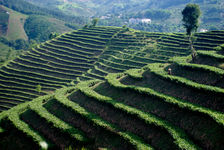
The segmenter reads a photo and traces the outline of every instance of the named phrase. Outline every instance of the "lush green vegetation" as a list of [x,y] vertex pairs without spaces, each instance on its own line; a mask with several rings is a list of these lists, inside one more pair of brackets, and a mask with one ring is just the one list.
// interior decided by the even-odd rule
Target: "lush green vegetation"
[[183,17],[182,22],[183,20],[183,24],[186,29],[188,35],[190,35],[195,32],[196,32],[199,26],[199,18],[201,15],[201,11],[199,5],[193,4],[188,4],[184,9],[182,12]]
[[[57,88],[64,86],[71,86],[83,80],[92,79],[97,79],[104,80],[104,78],[108,73],[121,72],[130,69],[140,68],[150,63],[164,63],[174,56],[185,56],[190,54],[188,47],[189,44],[188,37],[183,34],[150,33],[137,31],[126,27],[121,28],[117,27],[88,27],[58,36],[40,45],[36,46],[29,51],[25,52],[20,56],[2,66],[0,72],[1,80],[0,85],[7,88],[0,92],[4,98],[8,97],[2,105],[2,111],[11,107],[24,101],[30,100],[36,96],[52,92]],[[223,39],[223,31],[219,32],[212,32],[197,34],[196,33],[197,39],[194,45],[198,50],[209,49],[214,50],[214,47],[218,46],[220,42],[213,40],[214,38]],[[9,50],[2,58],[2,62],[9,59],[13,58],[14,54]],[[15,43],[2,39],[5,44],[14,46],[16,48],[17,40]],[[19,101],[12,104],[10,100],[16,97]],[[18,93],[9,93],[8,90],[15,90],[18,89]],[[36,91],[37,86],[41,86],[41,92]],[[34,16],[34,20],[37,17],[37,21],[42,20],[39,16]],[[10,76],[10,87],[7,81],[7,76]],[[199,50],[198,55],[202,55]],[[31,48],[30,46],[26,45],[24,46]],[[206,44],[202,42],[206,40]],[[206,70],[210,71],[213,69],[208,69]],[[44,31],[47,32],[48,28]],[[33,34],[36,32],[30,32]]]
[[0,24],[0,35],[5,35],[7,32],[8,27],[9,15],[6,10],[2,7],[0,7],[0,19],[1,17]]
[[[181,15],[181,11],[186,4],[191,3],[195,3],[199,5],[202,11],[201,24],[199,29],[216,30],[223,30],[223,19],[222,15],[223,11],[223,4],[222,0],[184,0],[180,1],[165,0],[161,1],[153,0],[150,1],[146,0],[139,1],[135,0],[130,1],[128,0],[117,1],[115,0],[97,1],[93,0],[77,1],[55,0],[16,0],[18,1],[10,0],[8,1],[4,0],[2,3],[6,6],[22,12],[26,14],[45,15],[49,16],[49,15],[69,23],[68,25],[77,28],[77,25],[82,25],[88,22],[87,20],[91,21],[92,20],[87,18],[101,18],[99,22],[100,25],[109,26],[120,26],[126,25],[130,27],[135,29],[148,31],[153,32],[184,32],[184,28],[182,28]],[[151,24],[142,23],[134,24],[130,24],[128,20],[132,18],[148,18],[153,20]],[[21,9],[21,6],[24,6],[24,9]]]
[[202,33],[196,33],[197,40],[193,43],[198,52],[196,59],[192,61],[190,54],[188,37],[184,34],[178,33],[166,33],[144,32],[125,27],[99,27],[93,24],[72,32],[57,36],[53,36],[51,40],[36,46],[30,50],[23,53],[18,57],[2,65],[0,72],[0,147],[7,149],[28,149],[32,147],[36,149],[97,149],[101,148],[112,149],[184,149],[188,150],[197,149],[214,149],[219,150],[223,149],[224,131],[224,104],[223,100],[224,92],[223,66],[224,62],[224,55],[221,44],[224,38],[224,31],[217,31]]
[[58,10],[47,8],[43,8],[32,4],[27,2],[24,0],[2,0],[0,3],[0,4],[12,9],[19,12],[30,15],[32,14],[39,15],[52,16],[59,19],[70,23],[74,23],[83,24],[84,22],[84,20],[80,17],[66,15],[62,12]]
[[4,44],[17,50],[26,49],[29,47],[29,43],[26,41],[22,39],[18,39],[14,41],[8,40],[6,38],[2,37],[0,37],[0,42]]
[[14,41],[18,39],[22,39],[27,41],[28,39],[28,38],[25,32],[24,28],[24,24],[27,17],[27,15],[23,14],[8,8],[9,7],[5,7],[1,5],[2,8],[6,11],[7,11],[7,12],[9,16],[7,29],[5,34],[2,34],[0,35],[8,39],[9,40],[14,40]]
[[[1,5],[0,8],[1,13],[0,32],[1,54],[0,52],[1,62],[3,62],[7,61],[13,58],[23,50],[31,49],[31,48],[36,46],[38,42],[39,43],[48,40],[51,33],[52,32],[56,32],[60,34],[66,32],[73,30],[71,28],[75,29],[79,28],[79,27],[70,23],[66,23],[60,20],[50,17],[46,15],[45,16],[33,15],[28,16],[8,8]],[[9,58],[9,53],[11,53],[10,56]]]
[[[32,15],[30,15],[26,20],[25,25],[24,23],[24,28],[28,37],[33,40],[40,42],[43,42],[48,40],[51,33],[55,31],[62,33],[66,31],[66,29],[62,29],[65,31],[60,31],[60,27],[59,29],[58,24],[56,26],[56,23],[50,21],[50,18],[42,16]],[[67,32],[68,31],[71,29],[67,28]]]
[[3,63],[7,63],[7,61],[11,60],[17,58],[15,57],[22,53],[22,51],[20,50],[14,50],[6,44],[0,42],[0,53],[1,51],[0,60],[0,65],[5,64]]

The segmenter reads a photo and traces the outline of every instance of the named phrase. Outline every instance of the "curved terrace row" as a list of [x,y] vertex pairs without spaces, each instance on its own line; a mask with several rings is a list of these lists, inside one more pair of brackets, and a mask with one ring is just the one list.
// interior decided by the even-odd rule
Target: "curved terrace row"
[[[109,73],[118,72],[122,72],[128,69],[143,67],[149,63],[165,63],[174,56],[185,56],[189,54],[188,41],[186,37],[182,34],[150,33],[146,32],[142,32],[127,28],[109,27],[94,27],[90,28],[85,28],[69,33],[64,34],[50,41],[44,43],[31,50],[26,52],[0,69],[0,111],[6,110],[14,106],[23,102],[28,101],[40,95],[44,95],[52,92],[61,87],[67,86],[71,86],[83,80],[97,79],[104,80],[104,77]],[[210,50],[220,43],[213,41],[214,37],[222,39],[224,35],[222,31],[218,32],[204,33],[197,34],[196,50],[208,48]],[[41,91],[36,87],[41,86]],[[206,45],[202,40],[206,39]]]
[[[134,149],[138,150],[153,149],[183,149],[187,150],[212,149],[219,150],[223,149],[224,131],[224,104],[223,100],[224,92],[224,68],[219,65],[224,63],[224,53],[215,51],[199,51],[196,60],[192,61],[191,56],[179,57],[175,57],[168,60],[173,63],[152,63],[145,66],[140,69],[131,69],[121,73],[112,73],[108,74],[103,70],[95,66],[95,73],[105,77],[105,81],[97,80],[82,81],[75,86],[58,89],[55,93],[37,98],[28,103],[21,104],[11,109],[0,114],[0,133],[4,142],[1,146],[13,146],[12,142],[20,140],[20,144],[16,148],[30,149],[30,146],[37,149],[45,147],[64,149],[69,147],[81,149],[81,148],[94,149],[102,148],[115,149]],[[213,66],[209,65],[210,59],[216,60]],[[11,132],[18,133],[16,137],[9,136]],[[171,68],[171,73],[167,70]]]

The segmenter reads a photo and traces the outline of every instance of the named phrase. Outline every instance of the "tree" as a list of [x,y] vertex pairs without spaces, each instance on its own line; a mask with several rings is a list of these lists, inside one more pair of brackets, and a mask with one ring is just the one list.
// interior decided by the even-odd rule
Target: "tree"
[[14,46],[16,50],[23,49],[27,49],[29,45],[28,42],[23,39],[18,39],[12,43],[14,43]]
[[187,4],[183,11],[182,10],[183,19],[182,19],[184,27],[186,28],[187,35],[189,36],[189,47],[192,53],[191,55],[192,57],[192,61],[194,62],[196,58],[196,53],[197,55],[196,51],[193,46],[193,40],[195,40],[196,39],[192,36],[192,32],[196,32],[199,26],[199,18],[201,14],[200,8],[199,5],[195,4]]
[[8,52],[6,56],[6,60],[9,60],[13,50],[12,48],[9,48]]
[[219,51],[223,51],[224,53],[224,44],[223,44],[221,45],[220,45],[216,47],[215,46],[215,50]]
[[39,93],[41,93],[42,89],[41,85],[39,83],[36,88],[36,91]]
[[31,49],[37,47],[38,44],[37,41],[36,41],[32,39],[30,39],[29,42],[29,49]]
[[187,34],[187,35],[191,36],[192,32],[196,32],[199,26],[199,18],[201,14],[200,8],[199,5],[195,4],[187,4],[183,11],[182,10],[183,19],[182,19],[184,27],[186,28]]
[[92,25],[94,28],[97,24],[99,20],[99,18],[94,18],[92,21]]
[[49,36],[49,39],[52,39],[58,36],[59,36],[59,34],[55,32],[51,32]]

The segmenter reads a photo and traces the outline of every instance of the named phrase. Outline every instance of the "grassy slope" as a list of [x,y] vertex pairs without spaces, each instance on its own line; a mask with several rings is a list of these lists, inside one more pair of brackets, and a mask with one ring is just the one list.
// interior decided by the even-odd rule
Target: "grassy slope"
[[[6,35],[0,35],[10,40],[14,40],[21,39],[28,40],[27,34],[26,33],[24,29],[24,25],[25,21],[29,16],[15,11],[4,6],[0,6],[2,7],[10,13],[8,28],[6,32]],[[6,56],[9,55],[9,59],[12,59],[20,53],[19,51],[14,51],[14,50],[9,53],[9,51],[8,51],[10,47],[2,43],[0,43],[0,59],[1,65],[6,59],[7,61]],[[56,31],[54,32],[63,33],[68,32],[72,30],[72,29],[66,26],[65,27],[65,22],[62,21],[54,18],[50,18],[49,16],[48,20],[56,27]]]
[[[10,12],[9,22],[8,29],[6,37],[9,40],[14,40],[21,39],[28,40],[28,38],[24,29],[24,25],[25,21],[29,16],[15,11],[6,7],[2,6],[9,12]],[[53,23],[56,27],[56,31],[54,32],[62,33],[71,31],[72,29],[66,26],[65,27],[65,22],[62,21],[54,18],[49,17],[49,21]]]
[[4,61],[15,59],[15,57],[19,55],[19,53],[20,55],[22,51],[20,50],[15,51],[17,50],[9,50],[12,49],[8,46],[2,43],[0,43],[0,66],[7,62]]
[[2,43],[0,43],[0,50],[1,54],[0,58],[0,62],[1,64],[4,60],[5,62],[5,58],[8,53],[9,47],[6,45]]
[[56,31],[54,32],[57,32],[61,34],[63,33],[72,31],[72,29],[66,26],[65,27],[65,22],[62,21],[55,18],[50,18],[49,16],[48,20],[54,24],[55,27],[56,25]]
[[6,25],[8,25],[9,16],[10,15],[6,13],[5,9],[1,6],[0,7],[0,19],[1,17],[0,24],[0,35],[5,35],[7,31],[7,29]]
[[11,9],[4,7],[10,14],[9,21],[8,29],[7,34],[7,39],[12,40],[21,39],[28,40],[28,38],[24,30],[24,25],[25,21],[28,16],[17,12],[12,10],[13,9]]

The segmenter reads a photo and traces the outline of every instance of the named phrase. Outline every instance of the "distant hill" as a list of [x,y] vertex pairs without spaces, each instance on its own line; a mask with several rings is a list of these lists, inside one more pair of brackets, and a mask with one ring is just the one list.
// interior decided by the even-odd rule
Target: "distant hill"
[[0,23],[0,58],[1,62],[7,60],[12,57],[7,57],[7,53],[11,53],[9,50],[12,49],[12,54],[17,54],[20,52],[13,52],[16,49],[26,49],[33,45],[36,42],[43,42],[49,39],[49,34],[50,36],[51,32],[55,32],[60,34],[71,31],[77,28],[78,28],[78,26],[72,25],[56,18],[49,16],[34,15],[24,14],[20,12],[11,9],[2,5],[0,5],[0,18],[1,16]]
[[[181,1],[177,0],[174,1],[170,0],[156,1],[158,0],[145,0],[141,1],[133,0],[121,0],[117,1],[103,0],[55,0],[52,1],[48,0],[45,1],[41,0],[21,0],[14,2],[16,0],[10,0],[8,1],[4,1],[4,5],[8,6],[12,5],[14,9],[22,11],[24,11],[24,13],[29,13],[40,14],[40,9],[42,14],[49,14],[61,20],[65,21],[69,23],[82,25],[87,23],[88,18],[90,19],[96,17],[101,18],[99,24],[106,26],[120,26],[127,25],[132,28],[154,32],[183,32],[184,30],[182,26],[181,17],[182,19],[181,12],[187,3],[196,3],[200,5],[202,11],[201,24],[200,29],[213,30],[224,30],[224,21],[223,17],[224,3],[222,0],[185,0]],[[148,18],[152,19],[151,24],[130,24],[128,20],[132,18]],[[22,4],[29,7],[25,7],[22,9],[24,10],[20,9]],[[30,6],[32,6],[33,10],[30,10]],[[13,5],[10,3],[15,3]]]
[[[49,6],[55,9],[59,9],[67,14],[72,14],[82,16],[93,17],[97,17],[102,18],[100,22],[101,25],[107,25],[120,26],[127,25],[136,29],[145,30],[155,32],[183,32],[182,24],[181,19],[181,12],[187,3],[196,3],[200,5],[202,11],[201,24],[200,29],[215,30],[224,30],[224,21],[223,17],[224,11],[224,2],[221,0],[164,0],[160,1],[156,0],[144,0],[140,1],[134,0],[83,0],[57,0],[53,1],[31,0],[26,0],[33,4],[38,5],[45,7]],[[129,24],[129,19],[134,17],[135,18],[148,18],[152,19],[152,23],[147,25],[143,25],[139,24],[135,25]],[[157,12],[162,10],[168,13],[168,18],[166,14],[162,15],[157,13]]]
[[35,15],[43,15],[48,16],[59,19],[60,20],[65,21],[68,23],[78,24],[81,25],[84,23],[85,23],[85,18],[80,17],[73,15],[67,15],[63,13],[63,12],[58,9],[53,8],[49,7],[41,7],[37,5],[33,5],[32,3],[27,2],[24,0],[2,0],[1,2],[0,0],[0,4],[12,9],[19,12],[30,15],[32,14]]
[[[42,22],[48,24],[49,28],[55,29],[54,30],[54,32],[62,33],[63,30],[68,31],[70,27],[71,28],[76,29],[83,25],[85,23],[84,18],[78,17],[74,15],[67,15],[58,9],[50,8],[45,8],[35,5],[34,5],[23,0],[2,0],[1,2],[0,0],[0,5],[2,5],[14,11],[14,12],[18,12],[22,14],[27,15],[27,18],[32,15],[40,16],[44,16]],[[22,27],[26,20],[25,18],[22,18],[23,21],[17,23],[18,25],[22,23],[22,25],[21,25]],[[21,28],[21,31],[17,31],[19,32],[23,32]],[[27,39],[25,37],[21,39]],[[19,19],[19,16],[16,17]],[[54,24],[49,24],[49,23],[53,23]],[[16,39],[16,35],[14,38]],[[58,25],[59,27],[56,26]],[[17,30],[19,29],[18,27]]]
[[[57,32],[61,34],[62,33],[67,32],[73,30],[65,25],[66,23],[62,21],[52,17],[36,15],[26,15],[13,10],[6,7],[1,6],[7,12],[8,16],[7,25],[4,30],[4,34],[0,34],[0,36],[6,37],[9,40],[14,40],[21,39],[28,40],[28,38],[30,39],[34,39],[33,37],[29,36],[30,28],[35,31],[41,33],[39,34],[43,34],[44,33],[47,37],[47,39],[45,38],[46,41],[48,38],[49,34],[52,32]],[[42,40],[41,37],[39,40],[37,37],[38,42],[41,39],[41,41],[44,41],[44,37]],[[43,24],[46,26],[44,30],[43,29]],[[46,35],[46,31],[48,32]],[[1,23],[2,25],[4,24],[2,23]],[[28,37],[27,35],[28,33]]]

